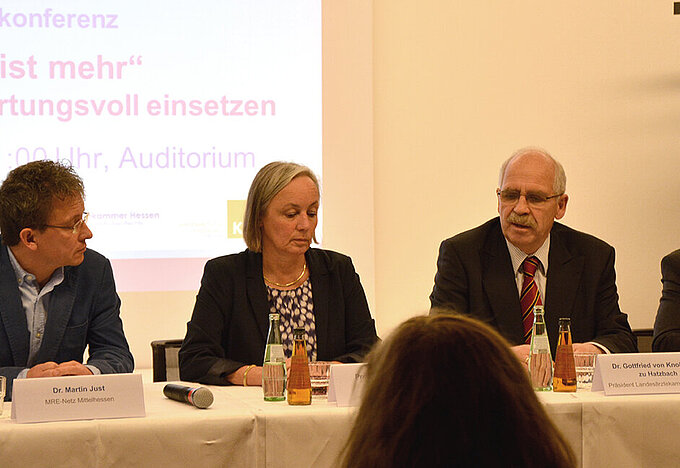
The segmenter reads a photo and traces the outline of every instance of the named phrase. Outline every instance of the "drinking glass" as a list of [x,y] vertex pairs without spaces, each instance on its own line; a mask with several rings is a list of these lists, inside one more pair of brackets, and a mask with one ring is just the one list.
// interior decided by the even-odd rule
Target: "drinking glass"
[[309,363],[309,367],[312,390],[312,399],[326,399],[328,390],[330,369],[332,363],[328,361],[313,361]]
[[2,376],[0,376],[0,415],[2,415],[4,403],[4,400],[6,392],[6,377]]
[[574,359],[577,381],[577,389],[582,390],[590,390],[592,383],[597,353],[574,353]]

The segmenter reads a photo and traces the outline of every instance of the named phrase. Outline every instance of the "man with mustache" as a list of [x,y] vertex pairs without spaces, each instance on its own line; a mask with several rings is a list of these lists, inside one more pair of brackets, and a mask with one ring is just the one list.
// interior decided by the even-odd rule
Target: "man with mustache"
[[[7,377],[7,399],[11,401],[13,379],[132,372],[133,362],[119,317],[120,301],[116,292],[110,261],[96,252],[86,248],[86,241],[93,236],[87,224],[88,214],[84,209],[84,183],[71,167],[51,161],[35,161],[13,169],[0,187],[0,375]],[[82,362],[86,346],[89,356],[87,363]]]
[[443,241],[440,248],[434,287],[430,297],[432,308],[447,308],[476,317],[492,325],[514,345],[513,349],[520,360],[527,362],[533,313],[522,296],[530,296],[534,304],[543,304],[550,343],[554,357],[558,334],[558,319],[564,317],[570,317],[575,352],[637,352],[637,344],[625,314],[620,311],[614,271],[614,249],[603,241],[555,222],[563,217],[567,208],[566,176],[560,163],[543,150],[536,148],[523,148],[514,153],[501,167],[497,192],[499,216],[478,227]]

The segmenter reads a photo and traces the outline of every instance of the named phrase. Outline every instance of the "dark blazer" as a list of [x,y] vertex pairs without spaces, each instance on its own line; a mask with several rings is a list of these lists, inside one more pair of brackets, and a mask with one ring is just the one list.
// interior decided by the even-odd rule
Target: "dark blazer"
[[[570,317],[573,342],[595,341],[613,352],[637,352],[637,344],[626,317],[619,309],[614,266],[614,249],[597,238],[571,229],[559,223],[554,223],[551,234],[546,292],[545,317],[552,351],[554,356],[558,335],[558,320],[562,317]],[[449,307],[461,313],[468,314],[492,325],[513,345],[522,344],[522,326],[520,302],[509,252],[497,217],[476,228],[443,241],[440,248],[434,287],[430,297],[432,307]]]
[[676,250],[663,258],[661,262],[662,280],[663,288],[659,306],[654,326],[654,331],[652,347],[653,351],[668,352],[675,352],[680,351],[680,250]]
[[[132,372],[134,367],[133,357],[129,350],[119,314],[120,300],[116,292],[112,269],[109,261],[97,252],[87,249],[81,265],[64,267],[64,279],[50,294],[47,318],[43,341],[36,358],[36,363],[53,362],[59,363],[72,360],[82,362],[85,348],[88,347],[89,357],[87,363],[99,369],[103,374]],[[0,374],[7,378],[8,400],[11,399],[12,380],[28,365],[29,345],[29,333],[25,311],[22,306],[15,273],[11,265],[6,245],[0,243]]]
[[[262,254],[247,250],[240,253],[211,259],[206,265],[191,320],[187,325],[187,333],[179,354],[181,380],[228,386],[227,376],[244,365],[253,364],[262,365],[268,328],[269,305],[262,270]],[[363,289],[349,257],[327,250],[309,249],[305,255],[311,279],[317,340],[317,359],[359,363],[377,339],[374,321],[371,317]]]

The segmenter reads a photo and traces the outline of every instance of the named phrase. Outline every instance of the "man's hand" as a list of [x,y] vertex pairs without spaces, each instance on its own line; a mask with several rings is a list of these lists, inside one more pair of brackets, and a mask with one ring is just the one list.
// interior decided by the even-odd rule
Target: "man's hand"
[[54,362],[44,362],[46,363],[39,364],[31,368],[27,373],[27,378],[52,377],[56,375],[53,371],[59,366]]
[[589,353],[604,354],[604,351],[600,348],[596,346],[591,343],[573,343],[572,347],[574,353]]
[[56,370],[59,372],[58,376],[86,375],[92,375],[92,371],[83,364],[76,361],[69,361],[59,364]]
[[39,364],[31,368],[27,373],[27,378],[53,377],[77,375],[92,375],[92,372],[87,367],[80,363],[75,361],[70,361],[59,364],[50,361],[48,362]]
[[510,347],[520,361],[525,367],[528,365],[528,360],[530,352],[530,344],[524,344]]

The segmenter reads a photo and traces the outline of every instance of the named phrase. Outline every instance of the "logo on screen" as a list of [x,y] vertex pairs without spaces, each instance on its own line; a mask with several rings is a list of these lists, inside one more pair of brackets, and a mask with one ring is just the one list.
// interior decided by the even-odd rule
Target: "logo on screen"
[[243,221],[245,210],[246,200],[227,200],[228,220],[228,238],[243,238]]

